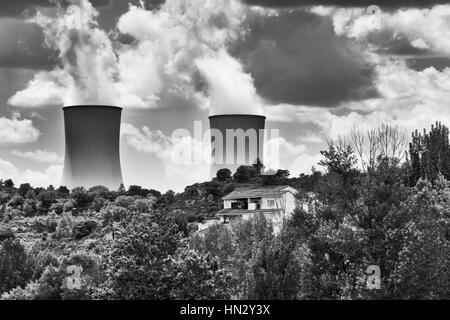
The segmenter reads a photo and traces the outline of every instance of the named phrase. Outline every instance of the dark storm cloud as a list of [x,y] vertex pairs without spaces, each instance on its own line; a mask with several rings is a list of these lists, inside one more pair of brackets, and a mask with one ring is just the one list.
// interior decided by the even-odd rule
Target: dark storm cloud
[[[36,9],[44,7],[54,7],[58,3],[65,7],[69,2],[65,0],[0,0],[0,16],[9,16],[14,17],[24,15],[31,15],[35,13]],[[106,7],[111,6],[113,0],[89,0],[93,5],[97,7]]]
[[450,57],[423,57],[421,58],[414,58],[408,59],[406,60],[408,67],[412,69],[417,71],[421,71],[430,67],[432,67],[437,70],[441,72],[446,68],[450,68]]
[[372,33],[367,36],[366,41],[376,46],[376,52],[382,54],[387,55],[410,56],[425,56],[430,54],[429,50],[415,47],[411,44],[411,40],[405,35],[400,33],[395,32],[395,30],[389,30],[387,29],[380,32]]
[[246,38],[233,49],[233,54],[242,60],[247,70],[253,76],[258,93],[267,100],[277,103],[302,104],[324,106],[335,106],[342,102],[350,100],[358,100],[376,96],[377,92],[373,85],[373,67],[363,60],[361,56],[351,48],[346,39],[335,35],[331,20],[327,17],[321,17],[314,14],[298,10],[291,12],[283,10],[279,15],[270,17],[252,16],[249,23],[250,32]]
[[26,13],[38,7],[47,6],[51,5],[49,1],[43,0],[2,0],[0,3],[0,16],[18,16],[22,14]]
[[[23,17],[31,16],[35,14],[36,9],[43,8],[49,8],[56,5],[56,3],[66,6],[68,2],[64,0],[59,1],[35,0],[0,0],[0,67],[17,68],[42,69],[51,69],[56,64],[56,53],[45,46],[43,30],[36,24],[24,22]],[[91,0],[92,4],[99,8],[107,8],[112,4],[111,0]]]
[[39,69],[49,69],[53,67],[56,56],[56,53],[44,46],[44,37],[42,29],[38,25],[30,23],[25,23],[19,19],[13,18],[0,18],[0,67]]
[[413,7],[429,7],[438,4],[450,3],[450,0],[381,0],[377,1],[371,0],[240,0],[243,2],[250,5],[255,5],[269,7],[289,7],[308,6],[325,5],[345,7],[367,7],[371,5],[378,5],[379,7],[386,8]]

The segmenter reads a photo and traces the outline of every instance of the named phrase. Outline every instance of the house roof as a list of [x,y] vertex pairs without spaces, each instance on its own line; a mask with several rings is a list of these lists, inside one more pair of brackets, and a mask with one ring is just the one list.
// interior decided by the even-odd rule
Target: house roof
[[223,209],[216,214],[216,216],[240,216],[247,213],[251,213],[255,214],[260,213],[278,213],[284,210],[277,208],[275,209],[258,209],[254,210],[236,209]]
[[227,200],[247,198],[255,198],[264,197],[279,196],[286,192],[290,190],[283,190],[290,187],[287,185],[276,185],[278,186],[260,187],[243,187],[237,188],[232,192],[221,199],[223,200]]

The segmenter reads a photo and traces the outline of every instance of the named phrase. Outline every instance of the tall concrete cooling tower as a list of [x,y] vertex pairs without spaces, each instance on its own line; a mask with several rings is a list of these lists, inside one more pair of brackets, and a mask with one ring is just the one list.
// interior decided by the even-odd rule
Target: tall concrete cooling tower
[[88,188],[99,185],[105,186],[112,190],[117,190],[122,182],[119,147],[120,139],[121,108],[112,106],[82,105],[64,107],[65,141],[65,157],[62,184],[70,188],[81,186]]
[[[264,142],[265,116],[236,114],[228,114],[224,115],[215,115],[209,117],[210,123],[212,147],[211,177],[215,177],[218,170],[224,168],[228,168],[233,174],[240,165],[252,165],[258,157],[263,162],[263,148]],[[219,133],[224,137],[222,143],[214,136]],[[230,135],[233,131],[235,135]]]

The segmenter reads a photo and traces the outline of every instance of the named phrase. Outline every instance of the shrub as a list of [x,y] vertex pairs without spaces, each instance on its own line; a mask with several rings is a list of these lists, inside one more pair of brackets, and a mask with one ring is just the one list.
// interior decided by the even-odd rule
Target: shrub
[[74,199],[70,199],[64,203],[63,210],[65,212],[71,212],[76,206],[77,208],[77,203]]
[[38,206],[39,210],[44,213],[48,211],[51,205],[55,202],[56,202],[56,192],[54,191],[41,191],[37,197],[38,202],[39,200]]
[[54,203],[50,206],[50,210],[55,212],[55,213],[59,215],[63,213],[64,209],[64,203],[62,201],[58,200],[58,201]]
[[114,204],[117,206],[125,208],[127,208],[134,203],[134,198],[130,196],[120,196],[118,197],[117,197]]
[[22,207],[22,211],[24,216],[29,217],[36,215],[36,209],[37,209],[35,200],[26,198],[24,203]]
[[11,219],[19,217],[22,215],[22,211],[19,210],[14,208],[8,207],[7,207],[5,211],[5,215],[9,217],[9,219]]
[[39,290],[40,288],[39,283],[35,282],[30,282],[24,287],[26,288],[17,287],[13,289],[9,292],[7,292],[2,295],[0,300],[33,300],[37,298],[39,294]]
[[21,208],[24,202],[24,198],[22,196],[18,195],[14,195],[8,203],[8,205],[14,208]]
[[58,225],[58,223],[53,214],[48,216],[42,217],[36,217],[33,222],[32,226],[36,232],[41,233],[50,233],[55,232]]
[[130,210],[135,211],[141,213],[146,213],[150,212],[153,207],[153,206],[155,203],[156,202],[154,198],[147,198],[145,199],[136,199],[129,208]]
[[225,168],[218,170],[216,174],[216,177],[218,181],[225,181],[231,178],[232,173],[229,169]]
[[4,204],[8,202],[11,197],[8,193],[4,191],[0,191],[0,204]]
[[59,221],[54,234],[54,238],[58,239],[62,238],[69,237],[72,235],[72,229],[73,225],[71,216],[68,214],[63,214],[62,218]]
[[94,200],[91,205],[91,207],[95,212],[99,212],[101,209],[105,204],[106,200],[101,196],[95,196]]
[[10,227],[8,226],[0,225],[0,241],[2,241],[10,238],[14,238],[14,234]]
[[73,235],[76,239],[80,239],[90,234],[97,228],[97,224],[95,221],[91,220],[84,220],[86,221],[82,221],[75,223],[75,224],[72,231]]
[[39,252],[34,260],[33,271],[32,280],[38,280],[42,275],[45,269],[49,266],[57,267],[59,264],[58,258],[52,253],[48,251],[41,251],[43,252]]

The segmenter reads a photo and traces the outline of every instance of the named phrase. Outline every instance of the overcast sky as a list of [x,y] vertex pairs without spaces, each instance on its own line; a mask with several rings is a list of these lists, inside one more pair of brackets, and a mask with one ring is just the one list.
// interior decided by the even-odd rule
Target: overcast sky
[[[172,132],[179,127],[194,131],[194,121],[201,120],[206,131],[210,114],[239,113],[266,114],[268,128],[280,129],[281,165],[296,176],[318,164],[325,137],[345,136],[355,125],[362,129],[374,127],[384,122],[397,124],[408,132],[428,127],[437,120],[450,125],[450,5],[445,1],[414,1],[318,0],[146,0],[143,6],[137,1],[78,0],[56,6],[45,0],[1,0],[0,6],[0,178],[46,186],[59,183],[64,153],[62,105],[87,103],[123,106],[121,150],[122,170],[126,185],[137,184],[154,189],[182,191],[186,185],[209,179],[209,165],[176,165],[170,159],[171,150],[179,143],[171,138]],[[367,6],[377,4],[381,10],[377,16],[367,14]],[[78,12],[67,10],[68,5],[77,5]]]

